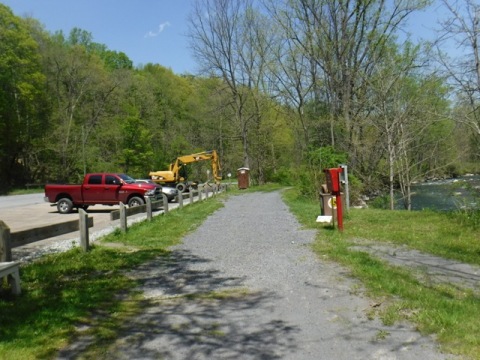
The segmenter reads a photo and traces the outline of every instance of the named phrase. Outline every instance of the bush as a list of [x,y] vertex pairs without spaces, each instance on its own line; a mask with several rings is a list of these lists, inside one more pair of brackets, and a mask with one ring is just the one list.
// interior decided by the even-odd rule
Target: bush
[[382,195],[384,196],[379,196],[375,198],[370,202],[369,201],[369,206],[375,209],[389,209],[390,207],[390,199],[388,195]]
[[275,173],[269,174],[269,180],[270,180],[284,186],[290,186],[294,185],[295,181],[295,172],[294,170],[283,167],[279,168]]

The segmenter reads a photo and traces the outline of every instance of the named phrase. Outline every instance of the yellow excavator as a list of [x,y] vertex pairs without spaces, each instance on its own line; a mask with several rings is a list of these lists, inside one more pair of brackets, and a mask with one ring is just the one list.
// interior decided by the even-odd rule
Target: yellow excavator
[[155,182],[158,183],[175,186],[181,193],[191,187],[196,185],[196,183],[187,181],[185,166],[191,163],[210,160],[211,162],[213,179],[217,185],[222,178],[219,158],[215,149],[194,154],[186,155],[178,157],[174,162],[169,165],[169,170],[163,171],[153,171],[149,173],[150,178]]

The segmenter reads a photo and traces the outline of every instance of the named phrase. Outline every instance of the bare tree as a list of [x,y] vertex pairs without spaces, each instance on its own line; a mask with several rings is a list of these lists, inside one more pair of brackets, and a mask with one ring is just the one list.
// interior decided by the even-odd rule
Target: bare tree
[[332,128],[337,125],[344,138],[336,140],[334,131],[331,129],[331,144],[337,144],[350,153],[353,166],[356,161],[362,139],[364,120],[370,108],[369,99],[366,95],[368,90],[368,80],[375,70],[375,64],[383,56],[386,44],[393,40],[395,35],[410,14],[426,5],[426,1],[401,0],[393,2],[381,0],[360,1],[346,0],[326,0],[270,1],[266,0],[271,8],[277,9],[276,14],[285,14],[277,17],[279,21],[283,21],[283,26],[290,38],[308,59],[307,63],[313,67],[310,72],[313,94],[315,103],[328,102]]
[[[462,122],[468,126],[479,139],[480,137],[480,111],[479,111],[480,99],[480,5],[478,1],[472,0],[452,1],[442,0],[443,4],[448,11],[449,15],[446,20],[441,21],[440,37],[437,44],[439,59],[452,85],[456,91],[458,100],[462,107],[470,109],[464,112],[456,119]],[[444,50],[446,46],[451,46],[455,48],[458,55],[447,56]]]
[[[221,78],[231,96],[230,106],[232,110],[234,123],[238,130],[239,136],[242,142],[244,166],[250,167],[249,142],[249,134],[252,124],[260,119],[258,97],[253,96],[259,91],[262,84],[264,64],[268,43],[261,31],[259,19],[255,14],[251,0],[197,0],[189,19],[190,26],[189,31],[190,45],[203,73]],[[255,110],[250,106],[253,101]]]
[[309,120],[305,109],[308,102],[313,102],[314,89],[316,78],[314,73],[316,68],[311,62],[304,52],[294,41],[294,34],[295,28],[289,15],[289,12],[276,4],[275,0],[263,0],[267,10],[271,15],[276,27],[274,43],[272,51],[274,62],[270,63],[269,73],[271,77],[272,90],[271,94],[275,97],[279,98],[282,103],[295,110],[298,123],[300,141],[306,148],[310,143],[310,131]]

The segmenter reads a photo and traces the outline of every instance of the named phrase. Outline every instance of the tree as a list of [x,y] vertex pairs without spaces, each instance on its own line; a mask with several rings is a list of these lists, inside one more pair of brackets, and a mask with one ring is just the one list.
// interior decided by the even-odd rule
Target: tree
[[312,78],[314,100],[316,104],[326,103],[330,114],[331,130],[331,144],[339,147],[350,154],[350,162],[354,168],[360,155],[360,147],[363,140],[363,129],[370,106],[367,95],[369,78],[374,74],[376,62],[382,58],[386,49],[385,45],[395,40],[395,34],[402,26],[409,14],[425,6],[427,1],[402,0],[393,2],[380,1],[320,0],[310,0],[294,1],[286,0],[282,2],[270,1],[269,8],[281,9],[274,12],[283,15],[277,17],[288,36],[307,58],[306,62],[310,67],[309,74]]
[[0,3],[0,126],[0,188],[7,189],[13,185],[21,184],[29,180],[28,174],[31,146],[35,140],[41,138],[46,130],[44,114],[47,110],[45,99],[45,78],[42,72],[38,46],[34,39],[30,36],[27,24],[13,15],[10,9]]
[[205,0],[197,1],[189,18],[190,26],[189,33],[191,46],[194,54],[202,66],[202,71],[211,76],[217,76],[221,78],[230,94],[231,98],[229,105],[233,112],[233,118],[238,129],[243,149],[243,166],[250,167],[248,135],[251,118],[247,112],[246,105],[249,97],[248,86],[253,80],[250,73],[246,73],[242,67],[242,56],[247,56],[243,51],[242,46],[253,45],[244,43],[245,38],[242,32],[246,29],[243,25],[243,13],[252,6],[252,1],[226,0]]
[[138,114],[132,114],[122,121],[122,136],[123,134],[122,159],[121,164],[125,173],[127,173],[137,178],[144,177],[151,165],[151,160],[153,157],[153,152],[151,142],[151,134],[139,117]]
[[[54,104],[52,118],[55,123],[50,136],[50,149],[59,161],[56,166],[55,173],[64,177],[56,180],[65,181],[75,174],[84,173],[91,167],[92,163],[88,163],[92,158],[86,158],[86,150],[98,149],[102,144],[89,142],[95,137],[95,132],[105,118],[110,99],[117,86],[113,79],[107,71],[102,60],[93,52],[88,51],[90,44],[90,37],[88,33],[73,29],[69,40],[65,40],[62,34],[58,33],[53,37],[49,47],[45,53],[47,60],[46,71],[48,79],[50,93]],[[95,155],[91,150],[90,152],[95,159]]]
[[420,46],[415,47],[408,43],[401,50],[392,44],[388,55],[376,64],[376,74],[370,81],[370,90],[369,94],[372,98],[373,110],[370,115],[370,121],[376,130],[377,143],[381,145],[380,153],[385,154],[386,158],[390,204],[390,209],[394,210],[395,190],[399,184],[406,209],[411,210],[411,186],[413,182],[421,179],[446,164],[432,164],[431,159],[438,158],[444,147],[445,140],[449,134],[439,130],[446,118],[447,103],[445,99],[446,92],[441,79],[431,76],[424,76],[420,70],[423,62],[419,55]]
[[[442,2],[450,15],[441,22],[440,37],[437,42],[438,58],[446,75],[455,91],[460,111],[456,111],[458,121],[467,126],[476,138],[472,143],[479,143],[480,137],[480,35],[480,4],[474,0],[450,1],[443,0]],[[448,56],[442,49],[444,45],[455,47],[457,55]],[[480,155],[480,147],[474,150],[478,159]]]

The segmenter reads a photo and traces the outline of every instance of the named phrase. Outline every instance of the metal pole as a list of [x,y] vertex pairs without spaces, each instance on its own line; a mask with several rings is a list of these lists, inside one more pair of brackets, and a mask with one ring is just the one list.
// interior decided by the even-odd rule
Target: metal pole
[[344,170],[343,171],[340,176],[341,176],[340,180],[343,182],[345,191],[345,199],[346,209],[348,212],[350,205],[349,189],[348,174],[348,166],[345,164],[340,164],[339,167],[340,167]]

